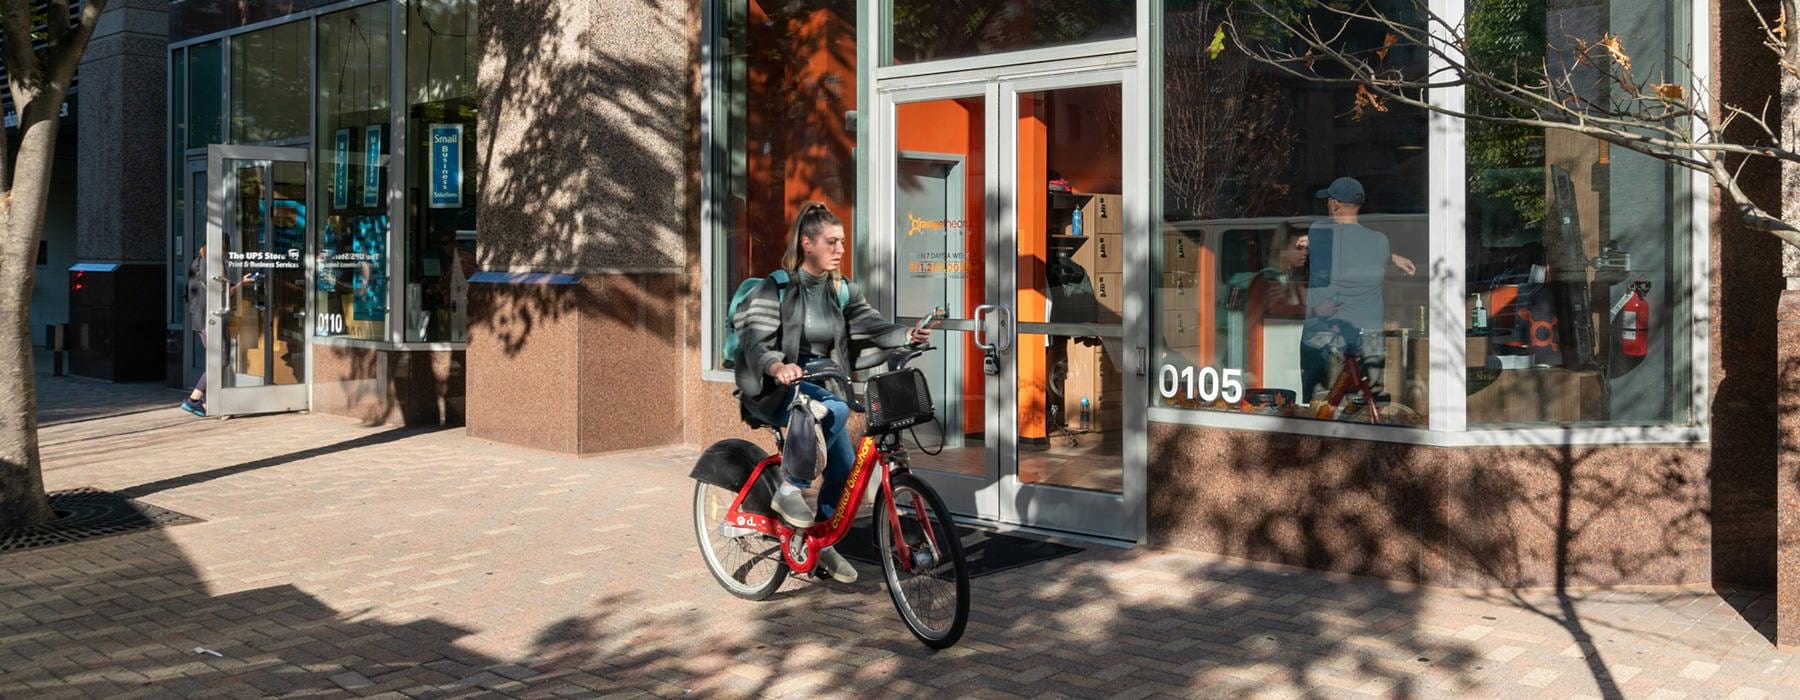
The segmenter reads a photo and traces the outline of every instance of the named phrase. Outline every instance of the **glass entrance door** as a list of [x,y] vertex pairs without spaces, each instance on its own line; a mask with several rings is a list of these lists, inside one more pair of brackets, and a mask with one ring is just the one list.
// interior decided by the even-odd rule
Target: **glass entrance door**
[[305,149],[213,145],[208,149],[206,274],[208,294],[205,333],[208,414],[219,415],[305,410],[308,406],[307,378],[306,219],[308,196],[308,175]]
[[[1143,230],[1126,225],[1126,203],[1140,191],[1127,175],[1125,74],[1116,70],[892,92],[883,102],[888,121],[887,212],[891,219],[895,315],[908,320],[943,305],[950,312],[939,354],[918,364],[927,373],[943,434],[941,455],[914,454],[914,466],[942,491],[953,510],[993,522],[1135,540],[1141,538],[1144,419],[1148,385],[1140,371],[1143,328],[1140,290],[1149,288]],[[930,448],[934,427],[920,430],[921,441]]]

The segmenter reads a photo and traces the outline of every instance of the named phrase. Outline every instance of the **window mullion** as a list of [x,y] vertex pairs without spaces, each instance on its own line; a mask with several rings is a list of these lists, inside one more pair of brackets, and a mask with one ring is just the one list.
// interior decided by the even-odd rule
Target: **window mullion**
[[[1436,432],[1462,432],[1467,426],[1466,317],[1463,309],[1466,287],[1466,196],[1465,125],[1463,120],[1434,112],[1428,116],[1429,228],[1430,351],[1429,356],[1429,426]],[[1429,10],[1443,21],[1442,26],[1462,26],[1464,18],[1463,0],[1429,0]],[[1434,107],[1460,112],[1464,105],[1464,89],[1458,84],[1431,90],[1428,99]],[[1427,75],[1438,75],[1447,68],[1443,59],[1434,53],[1428,55]],[[1456,49],[1434,31],[1431,39],[1448,52]]]

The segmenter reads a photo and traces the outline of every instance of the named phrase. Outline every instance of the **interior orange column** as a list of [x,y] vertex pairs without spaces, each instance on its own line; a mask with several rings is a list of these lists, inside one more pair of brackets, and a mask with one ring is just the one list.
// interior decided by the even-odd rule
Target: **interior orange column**
[[[1021,322],[1039,322],[1047,320],[1047,301],[1042,290],[1046,289],[1048,180],[1047,175],[1048,127],[1040,112],[1042,99],[1028,95],[1020,97],[1018,129],[1016,188],[1017,292],[1015,307],[1016,319]],[[1041,342],[1028,342],[1022,337],[1016,342],[1019,438],[1047,438],[1047,366],[1046,349]]]

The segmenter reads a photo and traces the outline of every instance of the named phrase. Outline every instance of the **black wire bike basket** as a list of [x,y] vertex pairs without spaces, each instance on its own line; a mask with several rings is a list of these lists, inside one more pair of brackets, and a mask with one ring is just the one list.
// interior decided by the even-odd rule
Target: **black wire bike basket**
[[866,390],[867,406],[867,433],[872,434],[896,432],[934,420],[934,410],[929,388],[923,373],[914,367],[877,375],[868,381]]

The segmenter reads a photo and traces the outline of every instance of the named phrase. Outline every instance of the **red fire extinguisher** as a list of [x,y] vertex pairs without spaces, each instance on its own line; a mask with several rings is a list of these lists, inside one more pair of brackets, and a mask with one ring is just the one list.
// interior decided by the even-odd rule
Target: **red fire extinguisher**
[[1649,291],[1650,283],[1646,281],[1636,281],[1631,284],[1631,292],[1622,307],[1619,327],[1621,331],[1621,352],[1628,357],[1644,357],[1648,354],[1650,307],[1644,296]]

